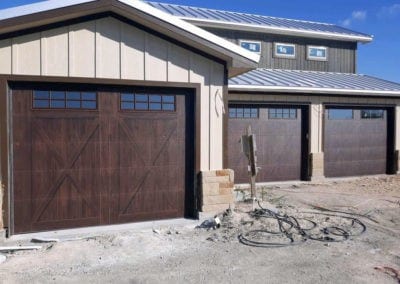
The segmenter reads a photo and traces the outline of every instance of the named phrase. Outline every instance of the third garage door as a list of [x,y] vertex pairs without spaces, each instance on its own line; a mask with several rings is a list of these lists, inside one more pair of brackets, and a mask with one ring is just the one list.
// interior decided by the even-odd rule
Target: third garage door
[[229,109],[228,142],[228,166],[235,171],[235,183],[246,183],[249,181],[247,169],[247,159],[241,151],[240,139],[248,125],[251,125],[253,133],[256,135],[258,165],[261,169],[257,178],[258,182],[280,181],[299,180],[305,177],[307,166],[306,148],[308,143],[306,141],[308,119],[307,118],[307,108],[298,106],[259,105],[254,106],[248,105],[238,105],[230,104]]
[[353,176],[362,175],[383,174],[387,172],[388,166],[388,144],[391,148],[390,122],[388,118],[391,112],[384,108],[364,107],[341,107],[327,106],[325,112],[324,148],[325,162],[325,176],[330,177]]

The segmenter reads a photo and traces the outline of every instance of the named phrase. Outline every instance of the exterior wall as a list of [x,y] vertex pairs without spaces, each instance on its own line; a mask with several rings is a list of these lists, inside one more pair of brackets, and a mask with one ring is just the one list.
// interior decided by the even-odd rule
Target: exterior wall
[[[358,105],[362,104],[369,105],[382,105],[395,106],[396,110],[395,119],[395,151],[400,152],[400,99],[381,98],[349,97],[330,96],[326,95],[322,96],[310,96],[302,94],[298,95],[272,94],[245,94],[229,93],[229,101],[236,102],[244,102],[257,103],[261,102],[276,103],[293,103],[310,104],[310,127],[309,131],[310,163],[310,171],[311,179],[318,179],[324,177],[323,135],[324,127],[324,104],[330,103],[345,104],[351,104]],[[398,162],[398,169],[400,169],[400,159]]]
[[[307,70],[333,72],[350,73],[356,73],[356,57],[357,43],[333,41],[318,39],[311,39],[295,37],[263,34],[259,33],[206,28],[209,31],[233,42],[239,45],[239,40],[254,40],[262,42],[262,49],[259,67],[264,68],[280,69],[299,70]],[[277,58],[273,56],[273,46],[274,42],[291,43],[296,45],[296,59]],[[307,45],[328,46],[328,61],[307,60],[306,55],[307,49]]]
[[186,83],[201,83],[201,88],[200,105],[200,170],[214,170],[223,168],[223,112],[224,66],[218,63],[156,36],[110,17],[86,22],[4,40],[0,40],[0,74],[9,75],[27,75],[115,79]]

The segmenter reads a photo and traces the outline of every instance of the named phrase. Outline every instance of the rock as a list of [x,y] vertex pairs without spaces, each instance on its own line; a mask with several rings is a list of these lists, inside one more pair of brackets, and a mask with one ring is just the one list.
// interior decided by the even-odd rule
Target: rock
[[153,233],[157,234],[161,234],[161,231],[156,229],[153,229]]

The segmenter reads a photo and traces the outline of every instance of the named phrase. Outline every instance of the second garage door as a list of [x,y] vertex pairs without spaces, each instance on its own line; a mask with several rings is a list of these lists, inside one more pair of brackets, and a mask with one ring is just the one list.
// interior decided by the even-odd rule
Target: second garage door
[[384,174],[388,172],[391,164],[387,162],[391,159],[389,150],[393,146],[391,125],[392,121],[390,109],[375,107],[343,107],[327,106],[325,113],[324,147],[325,165],[325,176],[330,177],[353,176],[379,174]]
[[191,144],[187,141],[192,141],[187,123],[187,109],[189,96],[179,91],[148,90],[124,91],[107,90],[97,91],[75,88],[66,90],[61,87],[53,88],[37,87],[33,89],[15,87],[12,93],[13,111],[13,169],[14,233],[31,232],[44,230],[158,219],[185,216],[185,189],[192,173],[190,159],[186,159],[187,153],[191,153]]
[[261,168],[257,178],[257,182],[281,181],[298,180],[306,178],[308,165],[307,167],[307,129],[308,121],[307,108],[299,106],[271,105],[240,105],[230,104],[229,109],[228,140],[228,166],[235,171],[235,183],[245,183],[249,182],[248,172],[247,167],[248,163],[247,159],[241,150],[240,139],[249,124],[252,128],[252,132],[256,135],[257,151],[257,165]]

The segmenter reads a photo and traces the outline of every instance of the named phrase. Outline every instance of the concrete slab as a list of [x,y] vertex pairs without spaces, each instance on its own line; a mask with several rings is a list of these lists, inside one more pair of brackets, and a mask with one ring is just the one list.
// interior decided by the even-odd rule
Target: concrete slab
[[5,240],[5,243],[12,243],[22,241],[29,241],[33,239],[57,239],[61,241],[65,240],[69,240],[94,237],[110,233],[114,233],[130,231],[134,234],[135,233],[157,229],[180,228],[195,228],[199,224],[199,220],[179,218],[180,219],[173,219],[153,221],[123,224],[103,226],[98,226],[63,230],[51,231],[35,233],[14,235]]

